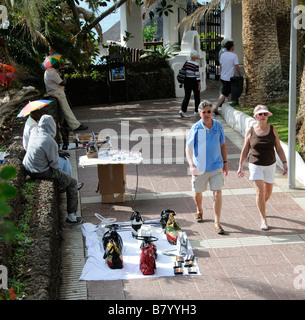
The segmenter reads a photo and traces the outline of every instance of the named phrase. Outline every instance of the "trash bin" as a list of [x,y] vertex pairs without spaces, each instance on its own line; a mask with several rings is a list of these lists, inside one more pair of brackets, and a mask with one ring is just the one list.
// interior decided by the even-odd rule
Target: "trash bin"
[[243,90],[243,77],[234,76],[236,77],[230,77],[231,87],[231,100],[237,104],[238,104],[238,100],[241,95],[241,94]]

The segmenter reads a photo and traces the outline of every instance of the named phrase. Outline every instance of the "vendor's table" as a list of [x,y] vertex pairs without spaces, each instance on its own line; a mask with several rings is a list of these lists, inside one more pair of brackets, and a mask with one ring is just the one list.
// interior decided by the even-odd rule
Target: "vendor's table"
[[126,164],[131,164],[138,165],[142,163],[143,159],[140,153],[130,152],[113,151],[107,153],[107,156],[102,155],[99,153],[99,158],[88,158],[87,155],[79,157],[79,166],[84,167],[97,166],[98,174],[98,190],[101,195],[101,202],[106,203],[125,202],[125,195],[126,173]]

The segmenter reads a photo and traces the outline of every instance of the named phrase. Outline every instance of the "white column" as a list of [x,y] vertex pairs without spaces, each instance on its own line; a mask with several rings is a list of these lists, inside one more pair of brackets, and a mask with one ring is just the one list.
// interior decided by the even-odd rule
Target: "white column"
[[232,10],[231,3],[225,7],[223,14],[224,24],[224,28],[223,32],[224,38],[232,38]]
[[[120,18],[121,40],[122,46],[127,47],[133,48],[144,49],[143,43],[142,28],[141,7],[132,2],[129,13],[125,2],[120,8]],[[131,38],[126,42],[123,37],[125,37],[125,30],[131,34]]]
[[[182,6],[185,6],[185,0],[176,0],[175,2],[173,1],[170,3],[174,6],[172,7],[173,13],[171,13],[167,16],[163,15],[163,42],[165,46],[168,42],[169,43],[173,44],[178,42],[179,40],[179,36],[178,38],[179,31],[177,27],[176,26],[178,23],[178,8]],[[180,10],[180,14],[184,14],[182,10]]]
[[288,157],[288,188],[291,189],[295,188],[295,176],[296,154],[296,89],[297,69],[296,65],[297,57],[297,30],[294,25],[294,20],[296,16],[294,10],[297,5],[297,0],[291,0],[291,21],[290,44],[290,68],[289,91],[289,123],[288,144],[289,148]]
[[234,53],[236,53],[238,57],[240,65],[241,64],[243,64],[243,55],[242,32],[242,4],[240,3],[236,3],[232,4],[229,4],[225,9],[223,14],[224,18],[224,28],[223,32],[224,38],[229,38],[234,40]]

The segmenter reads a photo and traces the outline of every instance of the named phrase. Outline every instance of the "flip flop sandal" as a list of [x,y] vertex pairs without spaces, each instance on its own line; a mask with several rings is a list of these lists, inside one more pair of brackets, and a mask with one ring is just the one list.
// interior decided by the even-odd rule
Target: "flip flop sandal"
[[202,213],[196,213],[195,218],[196,221],[198,222],[202,222],[203,220]]
[[214,227],[214,231],[218,234],[224,234],[224,231],[221,226],[217,227]]

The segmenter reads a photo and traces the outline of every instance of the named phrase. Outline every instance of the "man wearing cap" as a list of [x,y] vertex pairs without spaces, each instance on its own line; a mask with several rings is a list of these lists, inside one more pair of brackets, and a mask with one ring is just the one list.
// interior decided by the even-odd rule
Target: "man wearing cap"
[[198,113],[198,107],[200,102],[201,78],[200,80],[199,65],[197,61],[196,61],[198,57],[198,54],[196,50],[191,50],[190,55],[190,60],[187,60],[185,64],[184,63],[184,67],[186,70],[186,77],[183,84],[184,84],[185,95],[179,113],[181,117],[185,117],[185,116],[191,95],[192,90],[194,94],[195,106],[194,114],[197,115]]
[[[67,80],[61,78],[57,71],[59,67],[59,62],[53,65],[53,67],[46,68],[44,75],[44,80],[46,88],[47,93],[52,96],[58,99],[63,115],[66,120],[68,125],[72,131],[77,130],[85,130],[89,128],[83,125],[77,120],[70,107],[67,100],[64,87]],[[64,119],[62,118],[60,122],[63,124]]]
[[249,152],[249,159],[248,157],[250,175],[249,180],[253,180],[256,191],[256,203],[260,214],[262,230],[268,230],[266,215],[266,203],[271,196],[275,177],[276,163],[275,149],[283,165],[283,175],[286,175],[288,171],[286,157],[280,143],[278,133],[275,127],[267,123],[268,117],[273,115],[266,106],[259,105],[254,108],[254,118],[258,121],[246,131],[244,145],[241,152],[238,171],[237,172],[239,178],[244,177],[243,165]]

